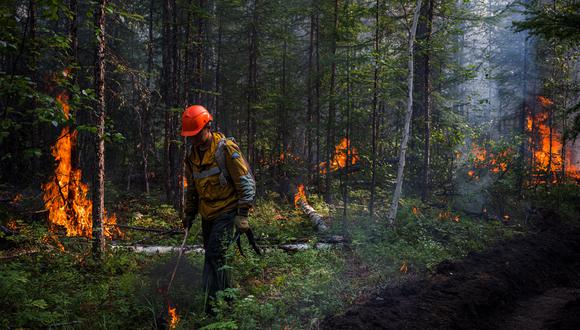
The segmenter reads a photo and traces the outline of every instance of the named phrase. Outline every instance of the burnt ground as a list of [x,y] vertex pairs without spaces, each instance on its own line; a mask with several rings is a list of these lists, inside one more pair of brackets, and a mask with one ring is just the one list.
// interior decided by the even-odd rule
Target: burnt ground
[[529,234],[501,242],[484,251],[471,253],[462,260],[452,262],[446,261],[439,264],[433,272],[402,284],[386,288],[364,303],[353,306],[343,314],[327,318],[322,324],[323,329],[432,329],[436,328],[451,329],[580,329],[580,227],[564,224],[554,215],[545,215],[538,226]]

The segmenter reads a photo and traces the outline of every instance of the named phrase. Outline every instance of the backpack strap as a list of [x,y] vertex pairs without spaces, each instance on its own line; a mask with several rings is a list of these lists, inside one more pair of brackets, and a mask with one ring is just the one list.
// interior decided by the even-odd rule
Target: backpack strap
[[223,138],[218,141],[217,149],[214,156],[220,170],[219,177],[221,186],[224,186],[228,184],[228,178],[230,177],[229,172],[226,165],[226,156],[225,147],[228,140],[236,142],[233,138]]

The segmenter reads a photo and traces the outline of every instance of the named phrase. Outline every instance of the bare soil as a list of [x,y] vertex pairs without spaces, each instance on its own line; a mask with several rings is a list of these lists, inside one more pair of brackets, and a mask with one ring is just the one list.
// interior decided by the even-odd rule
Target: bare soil
[[326,318],[320,326],[324,329],[580,329],[580,227],[562,223],[555,214],[545,214],[532,233],[501,242],[484,251],[471,253],[463,259],[455,262],[446,261],[439,264],[433,272],[402,284],[388,287],[362,304],[353,306],[343,314]]

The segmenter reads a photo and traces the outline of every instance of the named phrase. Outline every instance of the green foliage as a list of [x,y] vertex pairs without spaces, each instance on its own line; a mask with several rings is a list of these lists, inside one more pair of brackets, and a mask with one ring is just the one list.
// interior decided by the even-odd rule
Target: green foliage
[[541,6],[527,5],[527,9],[525,13],[527,17],[524,21],[514,22],[517,31],[529,30],[531,34],[541,36],[546,39],[555,42],[564,42],[577,43],[580,39],[580,28],[578,22],[580,22],[580,5],[576,2],[565,2],[556,4],[546,4]]

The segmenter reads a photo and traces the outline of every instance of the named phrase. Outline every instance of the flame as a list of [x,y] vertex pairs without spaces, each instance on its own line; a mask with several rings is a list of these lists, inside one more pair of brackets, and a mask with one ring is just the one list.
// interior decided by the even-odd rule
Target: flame
[[419,213],[419,211],[417,207],[412,207],[412,213],[417,216]]
[[459,222],[460,220],[460,216],[456,215],[454,215],[449,211],[443,211],[438,214],[439,221],[440,220],[449,220],[449,219],[455,222]]
[[6,225],[6,227],[12,231],[16,231],[18,229],[18,225],[16,219],[12,219],[14,218],[10,219]]
[[183,176],[180,175],[179,178],[180,181],[182,181],[183,187],[184,189],[188,187],[188,184],[187,177]]
[[176,307],[171,307],[169,304],[168,309],[168,315],[171,317],[169,327],[171,329],[175,329],[180,319],[176,311]]
[[548,107],[554,104],[554,102],[550,99],[546,97],[542,96],[538,96],[538,100],[541,104],[542,106],[547,107]]
[[408,266],[406,261],[404,261],[399,270],[400,270],[401,273],[406,274],[408,271]]
[[20,193],[16,193],[14,197],[12,198],[11,203],[15,204],[20,203],[23,199],[24,198],[22,194]]
[[[510,148],[500,152],[496,155],[492,153],[487,151],[485,147],[480,147],[474,143],[472,146],[472,150],[471,152],[474,158],[474,168],[487,168],[490,172],[494,173],[505,172],[508,168],[506,159],[507,160],[508,156],[513,150]],[[467,174],[471,177],[475,177],[475,170],[470,170]]]
[[294,197],[294,204],[296,208],[298,208],[300,200],[307,201],[306,197],[305,188],[303,184],[299,184],[297,188],[297,191]]
[[[573,162],[573,156],[574,148],[570,140],[566,147],[566,156],[564,161],[562,158],[562,150],[564,146],[562,142],[562,134],[550,126],[549,121],[550,117],[548,112],[542,112],[533,116],[528,114],[526,126],[530,135],[529,142],[533,157],[532,161],[533,181],[537,183],[541,183],[546,181],[542,178],[545,174],[550,174],[553,184],[563,180],[562,173],[563,168],[566,177],[580,179],[580,169]],[[541,96],[537,98],[544,105],[549,103],[549,105],[554,103],[550,100]]]
[[[335,146],[335,151],[331,158],[329,169],[331,173],[339,169],[346,167],[347,163],[347,157],[350,158],[350,165],[354,165],[358,162],[360,158],[358,152],[356,148],[350,146],[350,141],[346,138],[342,138],[339,144]],[[321,162],[319,165],[321,174],[327,174],[327,162]]]
[[[72,166],[72,154],[77,142],[77,131],[66,125],[62,130],[51,150],[57,164],[53,175],[48,182],[42,185],[44,204],[49,213],[48,219],[51,226],[51,231],[55,232],[59,226],[65,227],[67,236],[77,236],[92,237],[92,202],[87,196],[89,187],[81,181],[82,171]],[[68,103],[69,95],[63,92],[55,98],[64,113],[65,118],[69,119],[70,107]],[[116,222],[116,215],[106,217],[106,210],[104,222],[105,228],[104,232],[106,237],[111,238],[113,233],[111,228]],[[123,234],[116,227],[114,231],[121,235]]]

